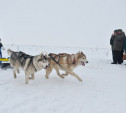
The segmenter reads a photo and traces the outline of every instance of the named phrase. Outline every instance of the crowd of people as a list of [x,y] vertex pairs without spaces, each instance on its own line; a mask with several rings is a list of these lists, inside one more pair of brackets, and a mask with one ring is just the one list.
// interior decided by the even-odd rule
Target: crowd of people
[[123,53],[126,52],[126,40],[125,33],[121,30],[123,29],[116,29],[118,30],[114,30],[114,32],[111,37],[110,40],[110,44],[112,48],[112,52],[113,62],[110,64],[122,64],[123,62]]

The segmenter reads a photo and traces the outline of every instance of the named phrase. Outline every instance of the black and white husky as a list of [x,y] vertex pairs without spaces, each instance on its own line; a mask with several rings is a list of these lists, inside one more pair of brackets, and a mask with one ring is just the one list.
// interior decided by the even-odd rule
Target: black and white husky
[[[34,73],[38,71],[39,71],[44,68],[45,69],[49,66],[48,57],[47,53],[46,55],[43,53],[39,54],[41,55],[32,56],[24,53],[20,51],[21,52],[15,52],[9,49],[8,48],[7,52],[10,57],[10,65],[11,65],[13,69],[13,74],[15,79],[16,77],[16,70],[19,74],[19,68],[22,68],[24,70],[25,74],[25,83],[28,84],[29,79],[34,79]],[[31,78],[30,76],[31,74]]]

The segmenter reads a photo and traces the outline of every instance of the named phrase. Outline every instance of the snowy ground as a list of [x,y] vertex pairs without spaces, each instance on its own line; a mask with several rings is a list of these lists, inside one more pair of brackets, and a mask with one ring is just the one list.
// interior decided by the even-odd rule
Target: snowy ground
[[[44,76],[45,76],[45,70],[41,70],[41,71],[36,73],[35,80],[31,80],[27,86],[25,83],[24,76],[24,72],[22,71],[15,80],[13,77],[11,69],[5,70],[0,70],[0,113],[126,113],[126,67],[125,63],[121,65],[111,65],[111,49],[89,48],[73,48],[65,47],[67,48],[59,47],[54,47],[32,46],[6,46],[6,48],[10,48],[17,51],[21,50],[32,55],[37,55],[43,51],[59,53],[64,52],[71,53],[75,53],[79,51],[83,51],[87,56],[89,63],[85,67],[81,66],[75,69],[75,71],[83,80],[82,84],[78,80],[71,76],[69,76],[64,79],[59,78],[54,70],[50,75],[50,79],[46,80]],[[7,57],[6,51],[3,51],[3,56]]]

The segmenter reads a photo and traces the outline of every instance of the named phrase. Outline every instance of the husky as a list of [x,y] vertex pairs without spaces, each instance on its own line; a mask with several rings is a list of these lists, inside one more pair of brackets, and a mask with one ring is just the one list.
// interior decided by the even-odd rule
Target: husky
[[[88,62],[86,58],[86,56],[83,52],[79,52],[75,54],[72,54],[62,53],[58,54],[50,53],[49,56],[50,56],[49,60],[50,64],[48,68],[46,70],[46,74],[45,76],[48,80],[49,76],[49,75],[54,67],[55,71],[56,70],[58,76],[62,78],[63,78],[69,74],[75,77],[80,81],[82,81],[82,79],[75,73],[73,71],[76,67],[80,65],[85,66],[85,63],[89,63]],[[60,69],[66,71],[64,72],[66,73],[61,75],[59,71]]]
[[[8,48],[7,52],[10,57],[10,65],[12,66],[13,70],[13,75],[15,79],[16,77],[16,70],[19,74],[19,68],[22,68],[24,70],[25,74],[25,83],[28,84],[29,79],[34,79],[34,73],[38,71],[39,71],[44,68],[45,69],[49,66],[48,55],[44,55],[44,53],[42,53],[39,55],[33,56],[26,54],[25,53],[20,51],[21,52],[15,52],[9,49]],[[30,76],[31,74],[31,78]]]

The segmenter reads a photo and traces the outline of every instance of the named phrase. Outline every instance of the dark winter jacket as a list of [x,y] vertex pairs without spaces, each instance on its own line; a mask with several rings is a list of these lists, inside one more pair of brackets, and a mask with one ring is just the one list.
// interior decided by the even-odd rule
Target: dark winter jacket
[[115,35],[112,35],[110,39],[110,45],[113,46],[113,42],[115,38]]
[[3,46],[1,42],[0,41],[0,50]]
[[126,54],[126,36],[125,38],[123,48]]
[[124,43],[125,39],[125,34],[123,32],[119,34],[116,34],[114,40],[113,39],[112,50],[114,50],[121,51],[123,48]]

